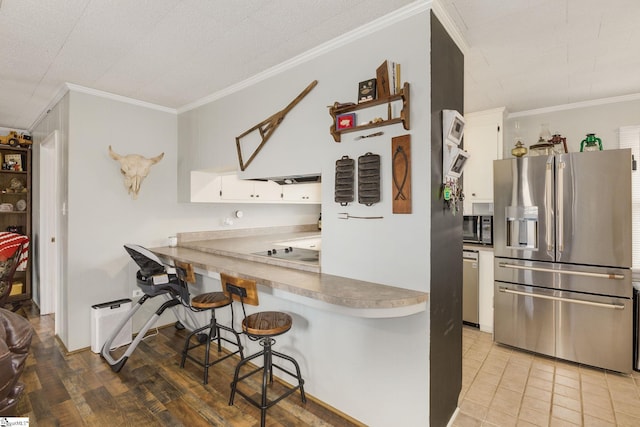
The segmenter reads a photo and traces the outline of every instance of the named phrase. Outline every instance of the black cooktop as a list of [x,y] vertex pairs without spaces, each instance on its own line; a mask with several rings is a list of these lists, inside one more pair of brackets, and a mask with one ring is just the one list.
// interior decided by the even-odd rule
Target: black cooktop
[[287,247],[274,247],[274,248],[263,251],[253,253],[253,255],[265,256],[272,258],[283,259],[302,262],[319,262],[319,251],[299,248]]

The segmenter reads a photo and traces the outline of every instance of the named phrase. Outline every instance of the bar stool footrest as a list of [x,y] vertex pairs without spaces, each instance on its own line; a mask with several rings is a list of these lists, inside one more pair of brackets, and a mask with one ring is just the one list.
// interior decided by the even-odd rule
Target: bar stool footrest
[[207,363],[206,365],[204,362],[197,358],[193,356],[188,354],[186,355],[186,359],[188,359],[200,366],[204,368],[208,368],[226,359],[235,355],[236,354],[240,353],[240,350],[237,350],[233,352],[217,358],[212,362]]
[[[297,386],[293,386],[287,390],[285,392],[275,399],[270,401],[264,406],[242,391],[237,389],[236,393],[242,396],[246,400],[253,405],[262,410],[265,410],[269,408],[297,391],[302,386],[298,385]],[[303,395],[302,401],[306,404],[306,396]]]
[[[192,331],[186,338],[181,360],[180,367],[184,368],[187,358],[200,366],[204,368],[204,375],[203,382],[206,386],[208,382],[208,369],[212,366],[239,353],[241,361],[244,355],[239,333],[232,328],[219,324],[215,321],[215,317],[212,317],[212,322],[206,325]],[[221,341],[237,346],[238,349],[214,360],[210,361],[211,342],[218,342],[218,353],[222,352]],[[201,346],[206,346],[204,360],[189,354],[190,351]],[[235,336],[235,341],[221,335],[220,330],[227,331]],[[197,337],[195,344],[190,345],[192,337]],[[209,334],[202,334],[204,330],[209,330]],[[205,339],[201,340],[199,335],[205,335]]]
[[[306,396],[304,392],[304,381],[299,373],[297,374],[275,363],[271,362],[271,372],[275,368],[287,374],[298,381],[298,385],[288,384],[282,384],[287,390],[275,399],[270,400],[265,406],[258,402],[237,387],[238,383],[257,373],[261,372],[266,368],[262,366],[257,367],[242,375],[238,375],[241,367],[254,359],[265,355],[265,349],[246,358],[241,361],[236,368],[236,379],[231,383],[232,393],[230,398],[229,405],[233,405],[234,398],[235,393],[239,394],[255,406],[264,411],[278,402],[292,394],[299,389],[301,392],[301,401],[306,404]],[[270,352],[272,356],[276,356],[289,361],[293,364],[295,368],[299,371],[299,366],[294,358],[284,354],[274,351],[271,348]],[[274,382],[271,379],[270,383]]]

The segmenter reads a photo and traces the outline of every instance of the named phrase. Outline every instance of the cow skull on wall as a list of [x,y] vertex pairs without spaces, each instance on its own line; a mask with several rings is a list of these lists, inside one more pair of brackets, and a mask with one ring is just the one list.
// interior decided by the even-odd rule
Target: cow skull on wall
[[124,156],[118,154],[112,150],[111,146],[109,146],[109,153],[112,158],[120,163],[121,172],[124,176],[124,184],[130,194],[136,199],[143,180],[149,173],[151,166],[159,162],[164,157],[164,152],[157,156],[150,158],[146,158],[137,154],[131,154]]

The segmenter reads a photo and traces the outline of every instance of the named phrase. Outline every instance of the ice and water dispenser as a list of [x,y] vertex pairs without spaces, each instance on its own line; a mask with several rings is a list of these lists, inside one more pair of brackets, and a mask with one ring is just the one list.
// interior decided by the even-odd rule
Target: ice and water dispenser
[[506,247],[513,249],[517,249],[538,250],[538,206],[510,206],[506,208]]

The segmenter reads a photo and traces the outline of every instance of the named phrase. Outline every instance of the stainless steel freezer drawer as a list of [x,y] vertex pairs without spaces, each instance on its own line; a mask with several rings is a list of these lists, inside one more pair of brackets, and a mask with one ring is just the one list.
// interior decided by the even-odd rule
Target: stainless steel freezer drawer
[[497,342],[563,359],[598,367],[626,373],[630,372],[632,364],[632,299],[580,293],[506,283],[495,282],[494,296],[495,314],[494,338]]
[[[526,295],[534,293],[535,287],[495,282],[494,301],[494,340],[499,343],[510,345],[519,348],[551,356],[555,356],[555,325],[554,304],[552,300],[531,297]],[[551,295],[553,291],[541,291],[537,291]]]
[[632,299],[582,294],[570,292],[556,292],[559,298],[556,302],[556,357],[580,363],[626,373],[631,372],[632,362],[632,337],[633,309]]
[[494,263],[495,280],[499,281],[579,292],[583,292],[627,298],[632,298],[631,270],[624,268],[602,267],[522,260],[496,257]]

